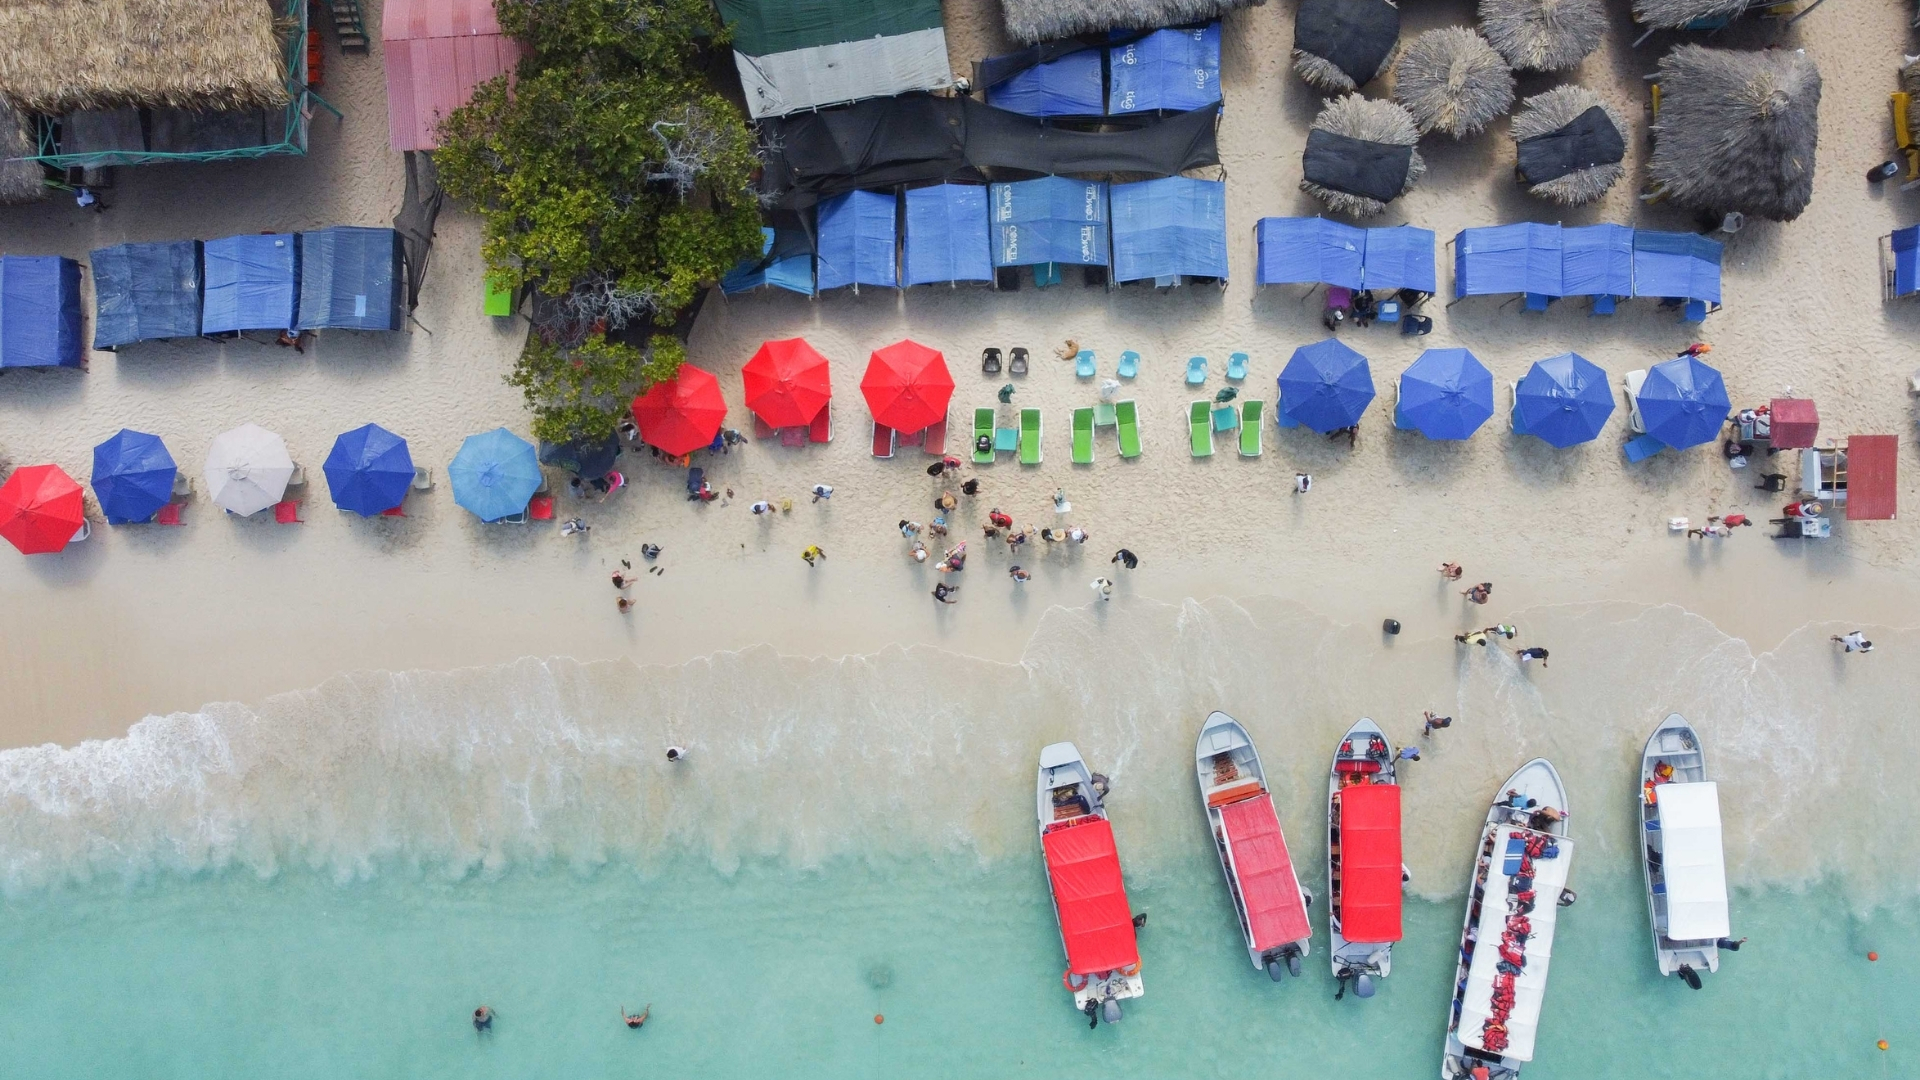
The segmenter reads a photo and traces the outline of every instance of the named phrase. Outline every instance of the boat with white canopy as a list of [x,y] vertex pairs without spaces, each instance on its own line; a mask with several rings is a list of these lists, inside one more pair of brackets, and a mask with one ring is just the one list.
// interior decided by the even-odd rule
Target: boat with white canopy
[[1558,909],[1573,902],[1567,883],[1574,849],[1567,830],[1568,800],[1558,773],[1548,761],[1536,757],[1511,775],[1489,810],[1474,864],[1440,1074],[1443,1080],[1514,1080],[1533,1055],[1546,986]]
[[1401,847],[1401,805],[1394,749],[1382,730],[1369,718],[1362,718],[1345,733],[1335,752],[1329,774],[1327,867],[1329,912],[1330,964],[1340,987],[1335,999],[1343,997],[1350,979],[1357,998],[1371,998],[1375,991],[1373,980],[1390,975],[1392,946],[1402,935],[1402,889],[1405,878]]
[[1245,729],[1228,714],[1216,710],[1207,717],[1196,744],[1196,769],[1202,803],[1253,966],[1278,982],[1284,972],[1299,976],[1302,958],[1310,952],[1309,894],[1300,886],[1256,751]]
[[1704,752],[1697,734],[1680,714],[1671,714],[1652,733],[1643,752],[1640,801],[1643,830],[1643,867],[1656,960],[1662,975],[1677,975],[1693,989],[1701,989],[1700,971],[1717,972],[1721,942],[1731,933],[1717,784],[1708,780]]
[[1120,1001],[1144,995],[1136,936],[1111,826],[1092,773],[1072,742],[1050,744],[1041,750],[1037,787],[1038,824],[1052,899],[1068,964],[1061,981],[1073,995],[1075,1007],[1089,1017],[1092,1025],[1121,1020]]

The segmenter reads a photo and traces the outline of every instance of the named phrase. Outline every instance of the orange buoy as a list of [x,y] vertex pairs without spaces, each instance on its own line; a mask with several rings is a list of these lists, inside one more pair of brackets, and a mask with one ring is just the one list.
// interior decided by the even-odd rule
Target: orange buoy
[[1877,1045],[1878,1049],[1884,1051],[1888,1050],[1889,1046],[1887,1040],[1878,1040]]
[[1867,959],[1871,962],[1879,960],[1877,951],[1869,951],[1867,954]]
[[882,1014],[875,1014],[874,1019],[874,1023],[877,1025],[884,1023],[884,1018]]

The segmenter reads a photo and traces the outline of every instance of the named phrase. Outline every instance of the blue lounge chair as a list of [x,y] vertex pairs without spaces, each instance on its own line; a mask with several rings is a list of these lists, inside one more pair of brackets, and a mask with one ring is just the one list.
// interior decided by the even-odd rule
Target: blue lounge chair
[[1660,452],[1666,445],[1652,435],[1643,434],[1627,442],[1624,447],[1626,457],[1630,463],[1637,463]]
[[1095,356],[1091,350],[1080,350],[1077,354],[1075,360],[1075,368],[1076,376],[1080,378],[1092,378],[1096,375]]
[[1529,292],[1524,294],[1524,308],[1528,311],[1543,312],[1547,310],[1553,298],[1543,294]]
[[1235,352],[1230,355],[1225,376],[1228,380],[1243,381],[1246,377],[1249,359],[1248,355],[1242,352]]
[[1690,300],[1683,306],[1682,317],[1683,321],[1689,323],[1703,323],[1708,313],[1708,305],[1706,301],[1698,300]]
[[1613,315],[1616,310],[1616,299],[1611,295],[1597,295],[1592,297],[1592,315]]
[[1186,383],[1190,385],[1198,385],[1205,382],[1208,373],[1207,369],[1208,363],[1204,356],[1192,356],[1187,363]]
[[1132,350],[1126,350],[1120,356],[1116,373],[1119,378],[1131,379],[1137,377],[1137,370],[1140,357],[1138,353]]

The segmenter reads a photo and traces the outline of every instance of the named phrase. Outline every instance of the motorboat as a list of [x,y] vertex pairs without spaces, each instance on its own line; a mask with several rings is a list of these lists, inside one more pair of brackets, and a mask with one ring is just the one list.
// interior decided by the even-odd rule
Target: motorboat
[[1440,1075],[1445,1080],[1514,1080],[1534,1054],[1537,1026],[1544,998],[1558,909],[1574,902],[1567,885],[1574,848],[1567,829],[1568,801],[1561,778],[1550,762],[1536,757],[1510,776],[1489,808],[1473,866]]
[[1299,976],[1302,959],[1309,953],[1311,931],[1306,910],[1312,899],[1299,883],[1256,751],[1245,729],[1232,717],[1217,710],[1209,715],[1196,742],[1196,768],[1201,800],[1253,967],[1280,982],[1283,973]]
[[1327,861],[1329,954],[1332,970],[1341,987],[1335,998],[1343,997],[1349,979],[1358,998],[1374,996],[1374,980],[1390,974],[1392,945],[1402,937],[1402,888],[1406,879],[1401,848],[1401,806],[1394,748],[1374,721],[1363,717],[1346,732],[1336,749],[1329,772]]
[[1051,893],[1067,963],[1062,982],[1072,995],[1076,1009],[1086,1014],[1094,1024],[1118,1022],[1122,1016],[1120,1001],[1144,995],[1136,935],[1111,826],[1095,778],[1072,742],[1050,744],[1041,750],[1037,787],[1038,825]]
[[1708,779],[1704,754],[1698,735],[1680,714],[1670,714],[1652,733],[1643,753],[1639,799],[1644,840],[1642,860],[1656,959],[1661,975],[1677,975],[1693,989],[1701,989],[1700,971],[1717,972],[1721,941],[1731,933],[1717,785]]

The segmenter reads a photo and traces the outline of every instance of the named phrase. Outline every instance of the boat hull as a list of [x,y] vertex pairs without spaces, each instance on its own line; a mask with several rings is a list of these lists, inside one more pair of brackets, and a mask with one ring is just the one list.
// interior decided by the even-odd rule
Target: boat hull
[[1196,772],[1200,800],[1214,843],[1214,847],[1252,966],[1258,971],[1266,971],[1277,980],[1281,969],[1296,974],[1300,961],[1310,953],[1311,932],[1304,914],[1312,899],[1288,861],[1292,895],[1298,899],[1298,935],[1261,942],[1256,932],[1256,916],[1250,912],[1246,898],[1247,888],[1235,859],[1229,815],[1239,817],[1255,811],[1249,798],[1222,803],[1222,797],[1235,795],[1238,789],[1256,790],[1262,813],[1271,817],[1272,830],[1284,854],[1284,835],[1272,807],[1259,756],[1243,726],[1226,713],[1215,711],[1207,717],[1196,743]]
[[1676,713],[1666,717],[1649,738],[1643,753],[1638,799],[1642,829],[1642,867],[1650,930],[1656,966],[1662,976],[1674,976],[1684,966],[1694,972],[1717,973],[1720,956],[1716,938],[1675,942],[1663,932],[1667,916],[1662,895],[1657,891],[1664,852],[1657,832],[1656,805],[1648,800],[1649,791],[1657,791],[1656,770],[1663,762],[1673,767],[1673,782],[1705,782],[1708,778],[1704,750],[1697,733],[1683,717]]

